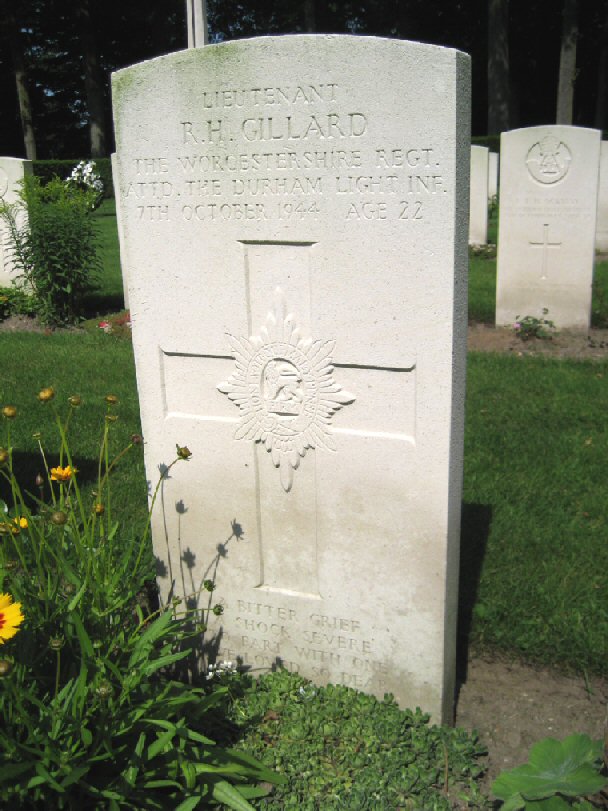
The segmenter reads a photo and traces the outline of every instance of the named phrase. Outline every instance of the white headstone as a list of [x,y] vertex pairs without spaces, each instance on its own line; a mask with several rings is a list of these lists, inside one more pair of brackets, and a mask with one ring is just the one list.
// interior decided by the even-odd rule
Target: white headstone
[[123,218],[120,211],[121,202],[120,187],[120,181],[118,173],[118,162],[116,157],[116,153],[111,153],[111,163],[115,203],[117,225],[119,246],[119,254],[123,291],[124,305],[125,309],[129,309],[129,300],[125,254],[123,246],[124,241],[123,230]]
[[[32,173],[32,161],[9,157],[0,157],[0,202],[10,204],[16,203],[19,199],[20,181]],[[8,229],[4,221],[0,218],[0,286],[6,287],[10,286],[12,281],[18,273],[12,259],[12,252]],[[18,226],[23,227],[25,214],[22,209],[18,214],[17,222]]]
[[604,253],[608,253],[608,141],[602,141],[601,145],[598,201],[597,214],[596,237],[596,250]]
[[499,154],[494,152],[489,152],[489,163],[488,186],[488,198],[490,201],[497,196],[498,192],[499,159]]
[[489,149],[481,146],[471,145],[470,179],[470,207],[469,230],[469,244],[474,245],[487,244],[488,212]]
[[469,58],[462,53],[434,46],[374,38],[306,35],[235,41],[169,55],[119,72],[113,76],[113,97],[133,335],[149,479],[175,456],[176,443],[192,449],[192,459],[171,469],[154,522],[154,548],[165,564],[164,593],[195,593],[213,575],[226,612],[215,623],[221,657],[241,661],[258,673],[281,664],[321,683],[339,682],[380,695],[391,691],[403,705],[421,706],[438,719],[451,719],[453,701],[465,357],[469,130]]
[[515,130],[501,135],[501,162],[496,320],[497,325],[510,325],[520,316],[544,317],[542,312],[560,328],[588,329],[590,320],[599,165],[600,132],[596,130],[556,125]]

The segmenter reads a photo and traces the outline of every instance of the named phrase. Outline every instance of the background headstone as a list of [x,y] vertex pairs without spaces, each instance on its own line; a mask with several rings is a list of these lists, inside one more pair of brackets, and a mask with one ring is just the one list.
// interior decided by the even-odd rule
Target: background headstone
[[[32,161],[9,157],[0,157],[0,201],[11,204],[17,202],[20,182],[25,176],[32,173]],[[13,264],[8,231],[6,224],[0,219],[0,286],[7,287],[11,285],[12,280],[18,273]],[[17,222],[20,227],[24,224],[25,212],[21,211],[18,216]]]
[[596,236],[596,250],[604,253],[608,253],[608,141],[601,141],[600,166],[597,215]]
[[481,146],[471,145],[470,177],[470,208],[469,231],[469,244],[474,245],[487,244],[488,209],[489,149]]
[[466,294],[470,88],[468,56],[452,50],[395,40],[317,35],[241,40],[168,55],[114,74],[113,91],[121,217],[148,476],[151,481],[175,455],[176,444],[190,447],[193,459],[172,468],[162,490],[153,526],[156,554],[164,561],[163,594],[198,594],[205,579],[215,579],[225,612],[211,624],[218,657],[240,661],[258,673],[283,664],[320,683],[339,682],[380,695],[392,691],[402,705],[421,706],[439,720],[451,720],[453,705],[467,304]]
[[501,135],[501,159],[496,321],[497,325],[511,325],[520,316],[543,317],[543,309],[548,311],[546,317],[558,327],[588,329],[590,320],[600,148],[600,131],[566,126],[542,126],[511,131]]

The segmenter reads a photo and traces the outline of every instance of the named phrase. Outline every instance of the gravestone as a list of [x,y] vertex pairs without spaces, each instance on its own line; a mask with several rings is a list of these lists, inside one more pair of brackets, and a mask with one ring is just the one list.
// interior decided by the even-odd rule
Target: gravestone
[[494,152],[489,152],[488,191],[488,197],[489,201],[496,197],[498,193],[499,160],[499,154]]
[[[19,183],[33,171],[31,161],[9,157],[0,157],[0,202],[10,204],[18,202]],[[8,287],[18,272],[13,263],[11,246],[8,228],[4,221],[0,218],[0,286]],[[17,226],[22,228],[26,215],[22,209],[17,216]]]
[[519,317],[531,316],[541,318],[544,314],[560,328],[588,329],[590,320],[599,165],[600,133],[596,130],[565,126],[544,126],[516,130],[501,134],[501,160],[496,325],[511,325]]
[[470,175],[470,208],[469,231],[469,244],[474,245],[487,244],[488,211],[489,148],[472,145],[471,150]]
[[596,250],[603,253],[608,253],[608,141],[601,141],[599,182],[596,231]]
[[118,165],[116,153],[111,153],[111,164],[113,184],[115,190],[115,201],[119,249],[119,254],[123,292],[124,308],[129,310],[129,299],[127,277],[127,270],[125,262],[125,255],[123,245],[124,241],[123,230],[123,218],[121,214],[120,208],[122,201],[119,191],[120,187],[120,180],[118,174]]
[[219,658],[234,660],[258,673],[283,665],[319,683],[340,682],[380,696],[391,691],[402,705],[421,706],[437,719],[451,720],[453,699],[465,360],[469,128],[469,58],[460,52],[422,44],[374,38],[307,35],[235,41],[169,55],[117,72],[112,81],[123,233],[148,479],[174,458],[176,445],[188,445],[193,458],[170,469],[154,514],[153,532],[163,594],[197,594],[204,580],[213,578],[225,611],[210,624]]

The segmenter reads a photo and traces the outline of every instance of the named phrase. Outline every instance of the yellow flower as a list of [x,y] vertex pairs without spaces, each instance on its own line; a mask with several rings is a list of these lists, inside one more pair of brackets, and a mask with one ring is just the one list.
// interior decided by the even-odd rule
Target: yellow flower
[[17,411],[16,407],[11,405],[7,405],[2,408],[2,415],[8,419],[12,419],[16,417]]
[[38,399],[42,402],[47,402],[53,399],[55,395],[54,389],[51,387],[46,387],[41,390],[38,395]]
[[28,522],[27,518],[23,517],[16,517],[13,519],[15,524],[21,529],[27,529],[28,527]]
[[21,603],[13,603],[11,595],[3,593],[0,596],[0,645],[17,634],[17,627],[23,622],[24,617],[21,611]]
[[51,479],[54,481],[65,482],[71,479],[73,474],[77,472],[77,470],[69,465],[63,468],[59,466],[51,469]]

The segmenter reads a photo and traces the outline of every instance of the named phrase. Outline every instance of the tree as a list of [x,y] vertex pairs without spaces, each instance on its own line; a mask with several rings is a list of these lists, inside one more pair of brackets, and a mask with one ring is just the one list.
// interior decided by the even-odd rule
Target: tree
[[79,18],[83,53],[84,79],[89,125],[91,157],[104,157],[106,153],[106,141],[105,110],[103,86],[103,79],[100,67],[89,0],[80,0],[77,6],[77,14]]
[[572,125],[573,121],[574,86],[576,77],[576,57],[578,33],[578,15],[577,0],[563,0],[562,17],[562,29],[556,116],[556,124]]
[[508,25],[509,21],[509,0],[488,0],[488,133],[497,134],[510,128],[510,78]]
[[15,14],[14,6],[7,0],[3,0],[1,7],[4,25],[8,34],[18,99],[22,131],[26,158],[30,160],[35,160],[37,155],[36,144],[32,113],[32,107],[27,78],[26,66],[21,35]]

